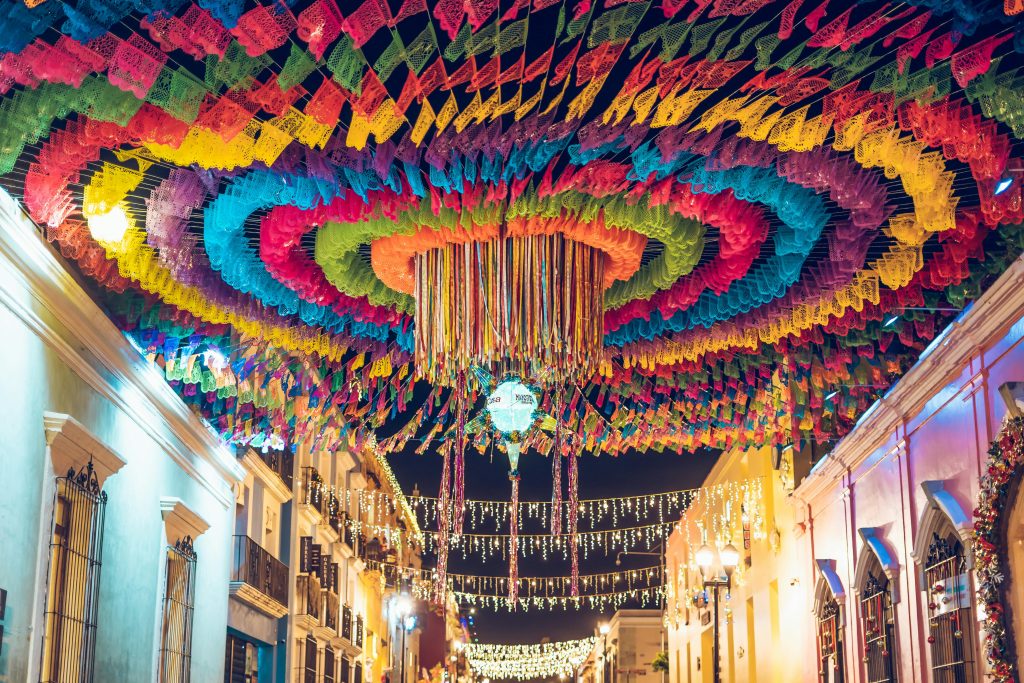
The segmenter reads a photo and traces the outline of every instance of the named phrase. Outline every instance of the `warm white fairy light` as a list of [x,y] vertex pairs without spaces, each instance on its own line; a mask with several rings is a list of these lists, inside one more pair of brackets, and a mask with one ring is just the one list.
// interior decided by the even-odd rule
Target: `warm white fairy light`
[[[409,504],[383,452],[375,442],[367,446],[373,453],[383,475],[393,493],[389,495],[380,491],[372,492],[379,494],[381,498],[387,498],[392,509],[397,508],[406,520],[409,530],[415,541],[422,545],[423,541],[423,535],[415,513]],[[345,501],[349,502],[351,490],[345,490]],[[360,503],[359,511],[363,513],[363,508]]]
[[[655,588],[663,584],[663,569],[661,565],[641,568],[579,575],[579,589],[582,594],[606,594],[610,592],[628,593],[633,590]],[[473,594],[479,597],[508,595],[509,576],[483,576],[448,572],[446,578],[449,591],[468,595]],[[525,597],[544,597],[548,598],[569,597],[571,592],[572,577],[561,575],[518,577],[518,595]],[[397,574],[428,586],[434,586],[435,570],[399,566],[393,563],[366,560],[367,569],[385,574]]]
[[476,675],[494,680],[526,680],[556,676],[562,674],[569,675],[584,661],[593,649],[596,638],[591,637],[577,640],[525,645],[509,645],[468,643],[465,647],[464,652],[470,667]]
[[[460,604],[489,609],[525,612],[532,609],[541,610],[567,609],[598,611],[617,609],[628,603],[632,605],[639,605],[641,608],[660,605],[665,594],[665,587],[659,586],[606,593],[582,594],[577,597],[547,597],[543,596],[517,597],[514,601],[505,595],[486,595],[453,591],[449,593]],[[422,594],[426,600],[430,594],[428,590]]]
[[[622,539],[632,545],[624,549],[638,549],[641,541],[657,544],[667,535],[663,530],[675,522],[684,511],[693,508],[709,511],[703,526],[717,537],[729,535],[726,530],[739,523],[745,513],[752,538],[760,538],[765,532],[763,509],[763,479],[758,478],[745,481],[728,482],[697,488],[641,496],[580,500],[579,505],[580,529],[578,547],[589,554]],[[471,530],[494,529],[495,533],[471,533],[450,537],[450,548],[468,553],[482,552],[491,557],[504,557],[507,552],[499,540],[507,529],[511,503],[504,501],[468,500],[466,504],[466,527]],[[387,519],[399,508],[407,511],[425,527],[436,527],[437,498],[419,496],[407,500],[396,487],[400,497],[392,497],[383,491],[356,489],[337,492],[344,502],[358,509],[362,519]],[[567,554],[569,546],[558,537],[541,534],[520,534],[520,548],[541,554],[545,558],[558,553]],[[550,501],[526,501],[519,504],[520,529],[530,519],[549,529],[552,507]],[[647,523],[619,528],[619,522],[632,519]],[[608,519],[615,529],[603,530],[595,527]],[[436,534],[428,534],[425,542],[436,544]],[[392,479],[391,469],[387,467],[384,474]],[[385,468],[387,461],[377,456]]]

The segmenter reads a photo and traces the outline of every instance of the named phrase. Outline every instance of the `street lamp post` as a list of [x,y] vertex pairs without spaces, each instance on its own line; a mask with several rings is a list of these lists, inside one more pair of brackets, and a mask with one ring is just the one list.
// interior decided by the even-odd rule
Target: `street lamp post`
[[598,628],[602,640],[601,661],[601,683],[608,683],[609,676],[608,671],[607,644],[607,636],[610,631],[610,625],[606,622],[600,624]]
[[414,618],[411,614],[413,605],[410,596],[405,593],[401,593],[394,603],[398,626],[401,631],[401,642],[400,651],[401,661],[399,669],[399,683],[405,683],[406,638],[406,633],[409,629],[408,621],[412,618],[414,626]]
[[[712,548],[705,544],[696,552],[696,558],[703,580],[703,586],[705,593],[710,586],[713,590],[714,603],[713,644],[713,683],[721,683],[720,645],[719,626],[719,592],[724,586],[727,596],[731,588],[731,577],[739,561],[739,551],[730,543],[718,552],[719,567],[715,567],[713,575],[711,574],[716,552]],[[725,574],[724,579],[721,572]]]

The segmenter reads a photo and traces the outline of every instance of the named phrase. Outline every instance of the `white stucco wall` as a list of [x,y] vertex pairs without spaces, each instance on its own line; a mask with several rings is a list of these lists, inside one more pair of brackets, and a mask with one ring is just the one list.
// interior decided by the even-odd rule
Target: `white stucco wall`
[[[160,499],[177,498],[210,526],[194,543],[198,557],[192,654],[193,681],[222,680],[234,506],[230,487],[238,464],[216,441],[159,380],[158,372],[125,373],[125,364],[144,361],[68,277],[30,224],[15,212],[9,196],[0,196],[0,414],[3,418],[3,445],[0,451],[0,588],[8,590],[4,643],[0,658],[0,683],[37,681],[43,621],[40,596],[45,586],[47,553],[39,551],[49,542],[55,473],[48,454],[43,418],[46,411],[68,414],[127,463],[103,484],[107,497],[97,629],[96,681],[153,681],[156,676],[166,539]],[[92,319],[96,335],[84,339],[75,325]]]

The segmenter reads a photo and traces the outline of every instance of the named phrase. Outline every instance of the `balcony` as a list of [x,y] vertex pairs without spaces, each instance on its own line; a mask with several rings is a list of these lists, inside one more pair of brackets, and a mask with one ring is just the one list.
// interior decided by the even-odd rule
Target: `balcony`
[[296,576],[296,595],[297,603],[295,612],[298,623],[310,631],[319,625],[322,602],[322,591],[319,579],[315,574]]
[[323,608],[321,612],[323,616],[322,622],[325,627],[334,633],[338,633],[339,601],[338,594],[326,589],[322,591]]
[[258,610],[274,618],[278,618],[288,613],[288,567],[249,537],[244,535],[235,535],[233,541],[233,552],[230,594]]
[[[236,451],[236,456],[240,460],[248,463],[247,467],[254,469],[266,480],[268,476],[279,481],[281,485],[281,489],[290,492],[292,488],[294,476],[294,454],[288,450],[268,450],[264,453],[261,449],[239,446]],[[268,481],[268,485],[274,485]]]
[[324,518],[329,518],[328,501],[330,494],[319,472],[313,467],[302,467],[302,492],[301,503],[315,509]]
[[349,547],[353,554],[358,556],[357,547],[357,536],[350,523],[350,518],[345,513],[338,513],[330,517],[329,524],[333,530],[337,533],[338,537],[343,543]]
[[278,475],[287,488],[292,489],[294,471],[294,454],[287,450],[279,451],[273,450],[269,450],[265,453],[260,450],[255,451],[258,456],[274,473]]

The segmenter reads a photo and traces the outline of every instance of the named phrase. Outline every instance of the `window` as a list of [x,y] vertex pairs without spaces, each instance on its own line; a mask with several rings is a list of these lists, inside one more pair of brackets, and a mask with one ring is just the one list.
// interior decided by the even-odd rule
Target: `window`
[[305,641],[303,675],[302,683],[318,683],[317,678],[317,666],[318,652],[316,639],[311,635],[307,635]]
[[839,604],[833,596],[822,603],[817,616],[818,636],[818,660],[819,680],[823,683],[841,683],[845,682],[843,655],[843,628]]
[[350,683],[351,662],[347,656],[343,656],[341,662],[338,683]]
[[354,672],[353,683],[363,683],[363,667],[362,663],[357,661],[354,667]]
[[971,596],[964,549],[955,532],[950,528],[944,533],[934,533],[925,564],[925,583],[928,596],[929,645],[933,678],[934,683],[970,683],[974,681],[973,652],[974,635],[971,612]]
[[862,624],[865,635],[865,650],[863,656],[867,674],[866,683],[894,683],[897,679],[894,664],[893,650],[896,644],[894,614],[888,578],[882,573],[877,561],[873,556],[863,561],[874,561],[875,568],[868,571],[861,595],[860,604]]
[[190,679],[190,668],[195,585],[196,557],[191,536],[186,536],[166,549],[166,574],[161,641],[159,682],[164,683],[188,683]]
[[328,645],[325,650],[324,667],[323,683],[336,683],[335,672],[336,660],[335,653],[332,647]]
[[57,477],[50,539],[44,636],[40,681],[44,683],[91,683],[94,677],[96,621],[102,553],[103,521],[107,496],[101,489],[91,461],[77,472],[71,468],[65,477]]

